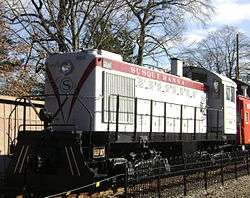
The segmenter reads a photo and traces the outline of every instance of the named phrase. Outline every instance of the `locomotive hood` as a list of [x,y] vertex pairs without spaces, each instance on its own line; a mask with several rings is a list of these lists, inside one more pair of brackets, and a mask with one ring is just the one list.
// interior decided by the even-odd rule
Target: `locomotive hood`
[[212,78],[217,81],[223,84],[229,84],[233,87],[236,88],[237,86],[235,82],[229,78],[221,74],[219,74],[210,70],[204,69],[206,68],[192,66],[188,66],[183,68],[183,74],[184,76],[192,79],[193,80],[203,83],[207,84],[207,81]]

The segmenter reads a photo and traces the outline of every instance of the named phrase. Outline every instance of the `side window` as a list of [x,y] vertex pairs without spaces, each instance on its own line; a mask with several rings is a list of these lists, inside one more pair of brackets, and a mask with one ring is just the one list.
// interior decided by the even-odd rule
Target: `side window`
[[245,114],[245,121],[247,125],[249,121],[249,115],[247,111]]
[[235,103],[235,88],[234,87],[226,86],[226,100],[230,101]]
[[231,101],[234,102],[235,102],[235,88],[233,87],[231,87]]
[[229,86],[226,86],[226,100],[230,100],[231,99],[230,94],[231,96],[231,91]]

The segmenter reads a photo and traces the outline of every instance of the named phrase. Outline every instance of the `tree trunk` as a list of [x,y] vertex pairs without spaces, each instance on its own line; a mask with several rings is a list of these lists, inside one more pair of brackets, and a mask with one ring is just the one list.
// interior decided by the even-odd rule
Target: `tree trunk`
[[58,39],[57,44],[58,42],[58,47],[60,52],[64,52],[68,50],[67,49],[65,43],[64,31],[65,23],[66,8],[67,0],[60,0],[59,3],[59,10],[57,18],[57,26],[58,24],[57,32],[58,36],[57,37]]
[[139,44],[138,42],[139,47],[138,51],[137,62],[138,65],[142,65],[143,63],[143,58],[145,43],[145,28],[143,24],[140,25],[142,25],[139,39]]

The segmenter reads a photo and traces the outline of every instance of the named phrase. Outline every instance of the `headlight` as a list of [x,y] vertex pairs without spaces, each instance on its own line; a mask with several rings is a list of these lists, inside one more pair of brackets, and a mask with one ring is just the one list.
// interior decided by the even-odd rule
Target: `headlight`
[[68,62],[66,62],[61,65],[61,70],[64,75],[67,75],[72,72],[73,68],[73,67],[72,63]]
[[100,158],[105,157],[105,147],[94,147],[93,150],[93,158]]

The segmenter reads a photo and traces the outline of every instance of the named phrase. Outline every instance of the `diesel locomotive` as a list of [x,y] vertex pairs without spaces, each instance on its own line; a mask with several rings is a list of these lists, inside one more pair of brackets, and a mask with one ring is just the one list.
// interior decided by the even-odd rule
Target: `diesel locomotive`
[[39,116],[44,123],[44,129],[40,131],[34,130],[27,130],[24,126],[20,128],[17,139],[10,152],[11,159],[7,171],[7,184],[15,186],[28,186],[33,189],[57,191],[86,184],[94,180],[121,172],[129,163],[132,168],[140,161],[149,162],[157,158],[165,165],[171,162],[171,158],[186,153],[201,151],[213,152],[225,145],[230,145],[234,148],[238,145],[247,145],[250,140],[248,125],[250,103],[247,96],[236,96],[237,84],[231,79],[200,67],[185,67],[179,59],[171,59],[171,73],[161,68],[141,66],[125,62],[120,55],[102,50],[94,50],[90,49],[78,52],[53,54],[46,60],[45,104],[44,109],[40,111]]

